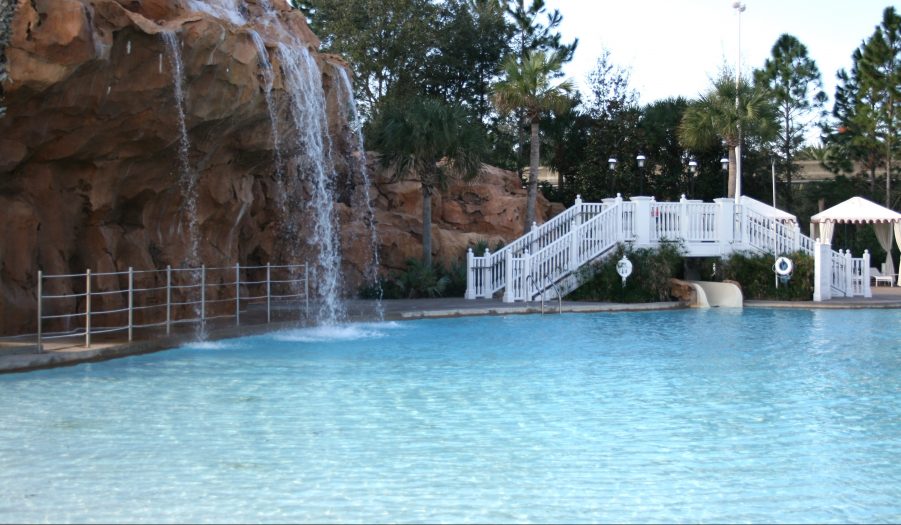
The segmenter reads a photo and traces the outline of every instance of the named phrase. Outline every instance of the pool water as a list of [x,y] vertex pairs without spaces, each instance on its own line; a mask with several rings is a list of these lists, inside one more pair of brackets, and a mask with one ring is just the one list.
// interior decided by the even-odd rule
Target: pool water
[[464,318],[298,330],[190,346],[161,353],[49,371],[0,376],[0,522],[899,522],[901,511],[901,310],[713,310]]

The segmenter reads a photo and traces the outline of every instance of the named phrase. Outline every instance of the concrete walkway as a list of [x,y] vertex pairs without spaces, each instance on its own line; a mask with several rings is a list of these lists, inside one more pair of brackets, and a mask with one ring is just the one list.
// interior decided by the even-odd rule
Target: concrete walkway
[[[184,326],[167,335],[158,329],[135,332],[135,341],[130,343],[121,336],[109,337],[94,337],[90,348],[85,348],[83,339],[71,338],[63,341],[45,342],[43,352],[38,352],[36,341],[21,339],[11,342],[0,342],[0,373],[18,372],[79,364],[159,351],[198,341],[198,334],[194,327]],[[437,298],[439,299],[387,300],[382,302],[380,317],[376,301],[350,300],[346,303],[349,322],[360,322],[378,320],[403,320],[466,316],[540,314],[543,310],[540,303],[504,303],[499,300],[467,300],[460,298]],[[241,314],[242,325],[236,327],[231,320],[218,320],[207,324],[206,340],[224,339],[304,326],[300,305],[282,305],[276,322],[266,323],[265,313],[256,306]],[[806,301],[745,301],[745,307],[793,308],[901,308],[901,287],[873,288],[873,298],[843,298],[821,303]],[[568,313],[649,311],[687,308],[682,302],[641,303],[633,304],[565,301],[560,302],[546,302],[543,307],[544,314]]]

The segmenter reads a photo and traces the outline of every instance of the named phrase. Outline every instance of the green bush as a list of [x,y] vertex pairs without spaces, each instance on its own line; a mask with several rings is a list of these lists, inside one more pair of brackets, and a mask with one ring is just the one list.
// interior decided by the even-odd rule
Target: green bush
[[784,283],[780,282],[777,289],[776,284],[776,275],[774,271],[775,257],[771,255],[736,252],[722,262],[722,275],[724,279],[736,281],[740,284],[745,299],[792,300],[812,300],[814,280],[814,259],[802,252],[797,252],[785,255],[793,262],[793,271],[790,279]]
[[[669,278],[682,276],[683,260],[684,253],[680,244],[674,242],[661,244],[657,249],[635,249],[619,244],[612,254],[582,271],[583,284],[566,298],[566,299],[588,301],[608,301],[626,303],[653,302],[670,300]],[[617,262],[625,255],[632,262],[633,272],[624,285],[616,269]]]
[[[421,261],[414,259],[407,260],[405,270],[397,272],[392,272],[386,277],[380,277],[377,283],[369,283],[362,286],[358,294],[361,299],[403,299],[433,297],[464,297],[466,289],[466,252],[447,266],[436,264],[431,267],[424,266]],[[472,247],[474,253],[480,255],[488,248],[488,242],[481,240]],[[494,245],[493,252],[502,249],[504,245],[501,241]]]

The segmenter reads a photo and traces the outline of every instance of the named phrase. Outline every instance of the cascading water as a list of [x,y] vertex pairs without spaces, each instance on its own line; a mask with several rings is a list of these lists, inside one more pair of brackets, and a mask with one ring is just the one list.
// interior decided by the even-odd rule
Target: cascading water
[[[334,169],[331,157],[325,98],[320,69],[307,48],[302,46],[290,47],[280,42],[277,49],[281,64],[285,89],[290,99],[290,116],[297,135],[297,155],[293,160],[291,167],[309,192],[309,200],[306,207],[313,222],[313,234],[310,240],[318,250],[318,260],[312,271],[313,286],[318,290],[321,299],[318,303],[315,320],[319,324],[332,325],[346,318],[345,307],[341,300],[341,260],[337,228],[337,215],[335,209]],[[295,193],[288,198],[298,198]]]
[[199,241],[196,202],[197,198],[196,175],[190,165],[189,157],[190,145],[186,124],[185,107],[185,96],[183,86],[184,72],[180,49],[179,39],[175,33],[169,32],[161,32],[160,34],[165,44],[167,57],[172,71],[174,91],[179,130],[178,158],[179,162],[179,184],[182,189],[184,213],[187,224],[189,241],[189,250],[186,263],[192,266],[199,265],[198,247]]
[[227,20],[236,26],[240,26],[247,23],[246,12],[246,8],[241,0],[188,0],[186,6],[188,10],[205,13],[220,18]]
[[367,161],[361,119],[356,104],[350,80],[345,68],[335,65],[334,68],[340,81],[339,86],[339,101],[342,111],[350,127],[354,150],[352,156],[363,185],[362,200],[361,206],[355,206],[355,209],[363,209],[361,218],[367,224],[370,235],[371,261],[365,276],[366,280],[377,290],[377,305],[376,310],[379,320],[383,319],[384,313],[381,301],[383,293],[379,279],[378,272],[380,264],[378,246],[378,237],[375,222],[375,213],[372,206],[370,193],[371,181],[367,167]]
[[287,219],[287,207],[285,197],[287,190],[285,186],[284,165],[281,149],[281,140],[278,128],[278,118],[275,108],[272,94],[274,82],[274,74],[265,44],[259,34],[252,29],[248,31],[257,49],[264,85],[264,93],[270,124],[270,130],[273,143],[275,171],[275,176],[278,187],[276,194],[277,203],[282,221],[290,223]]
[[[197,211],[197,175],[191,166],[189,157],[190,143],[187,130],[185,113],[184,72],[179,40],[176,34],[171,32],[161,32],[160,34],[165,44],[167,57],[172,71],[176,110],[178,119],[179,135],[178,155],[180,172],[179,177],[179,183],[183,198],[183,215],[188,228],[189,247],[185,262],[186,266],[198,268],[201,264],[199,253],[199,237]],[[197,338],[206,339],[205,327],[199,322],[197,330]],[[192,272],[192,277],[195,283],[201,283],[201,270]],[[201,318],[201,308],[199,304],[194,304],[196,318]]]

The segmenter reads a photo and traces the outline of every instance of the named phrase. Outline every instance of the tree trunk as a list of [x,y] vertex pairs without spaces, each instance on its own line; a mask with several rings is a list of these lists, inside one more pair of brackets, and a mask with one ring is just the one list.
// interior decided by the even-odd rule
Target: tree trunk
[[887,148],[889,151],[886,158],[886,186],[885,207],[891,209],[891,179],[892,161],[892,157],[889,144]]
[[727,198],[734,198],[736,190],[736,176],[737,164],[736,147],[730,145],[729,152],[728,186],[727,193]]
[[432,264],[432,250],[431,227],[432,223],[431,202],[432,187],[423,183],[422,187],[423,203],[423,212],[422,221],[423,225],[422,238],[422,260],[424,265],[429,269]]
[[535,220],[536,210],[538,179],[539,157],[539,124],[537,119],[533,119],[531,123],[530,162],[527,204],[524,228],[524,234],[530,231],[532,224]]

